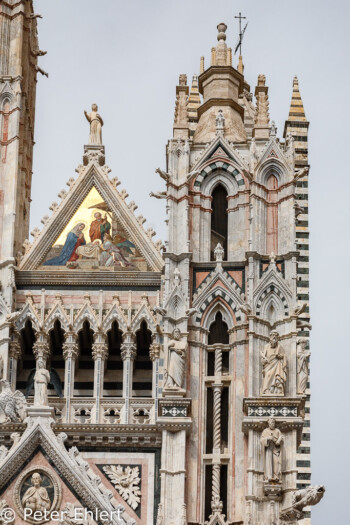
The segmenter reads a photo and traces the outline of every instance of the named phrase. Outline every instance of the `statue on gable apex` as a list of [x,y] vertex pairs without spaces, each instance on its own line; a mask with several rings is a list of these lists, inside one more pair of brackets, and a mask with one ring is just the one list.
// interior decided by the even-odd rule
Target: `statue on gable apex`
[[92,104],[91,111],[89,114],[85,110],[84,113],[90,125],[89,145],[102,145],[102,127],[104,123],[101,116],[98,113],[98,108],[97,104]]

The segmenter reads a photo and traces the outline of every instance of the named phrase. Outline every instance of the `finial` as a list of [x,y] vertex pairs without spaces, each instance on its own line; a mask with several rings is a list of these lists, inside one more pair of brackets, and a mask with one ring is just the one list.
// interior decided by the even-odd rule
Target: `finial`
[[272,265],[276,265],[276,256],[274,252],[271,252],[270,256],[269,257],[271,266]]
[[218,31],[217,40],[220,41],[225,41],[226,39],[226,35],[225,33],[227,29],[227,25],[224,23],[219,23],[217,26]]
[[187,84],[187,75],[185,74],[180,74],[179,77],[179,85],[182,86],[186,86]]
[[203,55],[200,59],[200,74],[202,74],[204,72],[205,68],[204,60],[204,56]]
[[270,131],[270,137],[275,137],[277,134],[277,128],[275,124],[275,121],[272,121]]

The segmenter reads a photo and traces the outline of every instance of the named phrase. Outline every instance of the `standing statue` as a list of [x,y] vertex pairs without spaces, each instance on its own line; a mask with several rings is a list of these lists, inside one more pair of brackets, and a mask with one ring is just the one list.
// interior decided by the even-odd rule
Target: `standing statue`
[[50,380],[50,375],[49,371],[45,369],[44,362],[40,359],[37,364],[37,369],[35,373],[34,380],[34,406],[48,406],[48,384]]
[[267,428],[263,430],[260,440],[265,452],[264,478],[266,482],[282,482],[282,462],[281,445],[283,441],[283,436],[280,430],[276,428],[276,422],[274,418],[269,418]]
[[168,348],[170,352],[170,355],[168,363],[168,367],[166,373],[166,381],[165,388],[174,389],[181,389],[183,385],[184,379],[185,365],[187,342],[182,340],[181,339],[181,331],[176,327],[173,331],[173,339],[169,341]]
[[97,112],[98,108],[97,104],[92,104],[92,112],[88,113],[84,111],[85,116],[90,123],[90,127],[89,144],[92,145],[102,145],[102,131],[103,121],[101,117]]
[[42,481],[43,481],[39,473],[40,472],[34,472],[31,478],[32,487],[29,487],[26,491],[22,499],[22,504],[24,508],[31,509],[32,513],[44,511],[49,510],[51,506],[51,502],[49,498],[47,490],[43,487],[41,487]]
[[284,350],[279,343],[279,335],[276,330],[272,330],[270,334],[270,341],[261,353],[262,359],[262,382],[261,395],[268,395],[283,396],[285,393],[285,386],[287,378],[287,362]]
[[306,350],[307,338],[299,338],[297,346],[297,370],[298,374],[297,383],[297,395],[304,395],[306,390],[307,382],[308,382],[309,370],[308,359],[312,352]]

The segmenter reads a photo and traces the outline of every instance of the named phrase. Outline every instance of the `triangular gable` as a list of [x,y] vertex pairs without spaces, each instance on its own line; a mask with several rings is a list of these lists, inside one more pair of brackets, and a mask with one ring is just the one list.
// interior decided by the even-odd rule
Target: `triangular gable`
[[[132,202],[127,205],[125,201],[127,191],[117,191],[118,179],[109,179],[107,166],[100,166],[95,158],[90,158],[89,164],[78,168],[79,175],[76,181],[69,180],[70,188],[68,192],[61,192],[62,201],[60,205],[52,205],[53,215],[47,220],[41,233],[36,232],[34,243],[22,259],[19,270],[48,269],[52,270],[101,269],[144,271],[161,271],[163,264],[161,255],[151,239],[152,232],[143,230],[142,221],[135,217],[134,212],[136,205]],[[90,233],[93,221],[96,234]],[[103,249],[103,242],[110,241]],[[106,234],[111,235],[110,240]]]
[[276,137],[272,136],[267,144],[265,151],[261,155],[258,163],[255,170],[258,170],[267,160],[274,159],[280,162],[288,168],[292,168],[290,160],[285,154],[282,150],[278,141]]
[[19,440],[0,461],[0,494],[7,484],[23,467],[39,447],[54,466],[55,470],[66,484],[73,488],[83,506],[92,511],[97,509],[101,512],[106,512],[111,518],[111,525],[134,525],[135,521],[126,517],[124,512],[125,508],[113,496],[112,492],[106,488],[101,479],[94,473],[89,465],[82,457],[76,447],[72,447],[68,452],[64,445],[64,440],[68,437],[63,433],[55,435],[51,427],[53,420],[46,417],[29,417],[30,422]]
[[[202,154],[196,162],[192,169],[193,173],[198,170],[208,161],[213,158],[217,159],[220,157],[224,159],[229,159],[231,164],[232,163],[236,164],[239,169],[248,169],[248,166],[237,150],[235,150],[227,140],[222,136],[218,136],[207,148],[203,150]],[[223,155],[219,156],[222,151]]]

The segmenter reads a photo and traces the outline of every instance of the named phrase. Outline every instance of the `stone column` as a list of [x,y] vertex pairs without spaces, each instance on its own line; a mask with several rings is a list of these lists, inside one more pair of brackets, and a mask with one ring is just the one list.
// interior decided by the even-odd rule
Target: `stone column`
[[21,357],[22,352],[21,351],[20,339],[20,335],[17,331],[13,330],[10,338],[9,351],[9,381],[12,389],[15,390],[16,388],[18,362]]
[[135,335],[131,332],[125,332],[123,335],[123,342],[121,346],[121,357],[123,361],[123,390],[124,406],[124,410],[122,414],[122,423],[129,423],[129,401],[132,394],[133,370],[133,363],[136,357],[136,352]]
[[222,384],[221,380],[222,370],[222,348],[215,348],[215,381],[213,385],[213,456],[212,463],[213,467],[212,474],[212,502],[220,501],[220,479],[221,461],[220,457],[221,451],[221,400]]
[[65,369],[64,390],[64,394],[66,401],[65,410],[65,414],[66,422],[71,422],[71,400],[74,396],[74,386],[75,368],[75,364],[79,354],[79,349],[77,341],[77,335],[73,332],[69,331],[65,333],[65,340],[63,344],[63,356],[65,360]]
[[106,342],[107,338],[103,332],[98,331],[94,333],[94,342],[92,346],[92,357],[95,363],[94,370],[94,390],[93,395],[95,399],[95,406],[94,415],[95,423],[99,423],[100,413],[100,401],[103,396],[104,370],[105,362],[108,356],[108,346]]
[[159,364],[160,350],[161,346],[158,340],[159,335],[152,335],[152,343],[150,346],[150,358],[152,362],[152,397],[154,400],[154,417],[151,419],[154,419],[154,423],[156,421],[158,412],[158,394],[159,372]]

